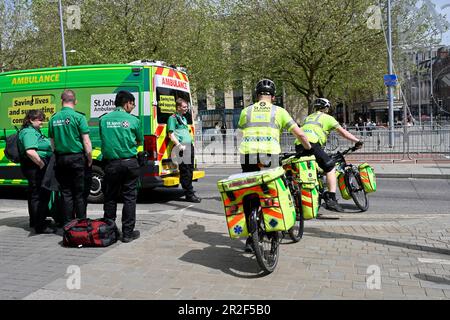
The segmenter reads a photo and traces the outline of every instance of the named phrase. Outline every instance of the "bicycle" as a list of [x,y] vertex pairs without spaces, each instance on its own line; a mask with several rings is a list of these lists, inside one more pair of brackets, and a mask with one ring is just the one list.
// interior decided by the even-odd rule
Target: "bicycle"
[[[357,150],[357,148],[353,146],[342,152],[338,152],[329,156],[336,162],[336,172],[341,174],[338,175],[338,182],[341,178],[343,183],[338,183],[339,188],[343,188],[345,192],[348,192],[348,196],[347,200],[351,198],[359,209],[363,212],[367,211],[369,207],[369,203],[366,191],[364,189],[360,173],[358,167],[346,161],[344,156]],[[325,186],[325,176],[323,172],[318,172],[319,207],[324,198]]]
[[254,252],[259,265],[265,273],[272,273],[275,269],[277,265],[279,256],[279,246],[281,239],[280,231],[266,232],[264,221],[264,219],[259,197],[257,194],[252,194],[244,198],[244,209],[245,207],[245,203],[249,203],[250,211],[247,216],[248,220],[249,231],[252,239]]
[[[291,239],[294,243],[298,242],[302,239],[304,231],[304,219],[302,210],[301,187],[302,183],[296,180],[294,176],[291,171],[285,171],[285,175],[286,183],[290,191],[294,201],[294,205],[296,210],[296,220],[293,227],[292,227],[286,232],[286,231],[282,233],[284,237],[287,233]],[[283,166],[283,160],[286,160],[292,157],[296,157],[299,156],[295,153],[284,153],[280,155],[280,165]]]

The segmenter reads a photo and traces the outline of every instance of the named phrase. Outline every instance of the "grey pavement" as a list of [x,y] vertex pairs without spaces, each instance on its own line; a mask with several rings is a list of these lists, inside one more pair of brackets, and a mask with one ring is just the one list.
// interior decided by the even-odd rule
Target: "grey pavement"
[[[68,267],[72,265],[82,265],[106,253],[104,248],[84,248],[80,249],[66,248],[62,246],[62,233],[51,235],[35,235],[28,227],[28,214],[26,210],[9,208],[1,210],[0,229],[0,299],[21,299],[56,279],[65,275]],[[162,221],[166,220],[170,216],[155,214],[150,217],[145,216],[145,212],[141,212],[139,220],[135,227],[145,232],[156,226]],[[94,218],[103,216],[100,212],[90,212],[90,216]],[[116,244],[106,249],[112,250],[120,244]]]
[[[402,215],[342,214],[339,220],[318,220],[306,222],[304,239],[295,244],[283,239],[280,251],[280,259],[276,270],[270,275],[262,276],[254,256],[243,252],[243,241],[229,239],[224,217],[199,213],[189,209],[168,211],[163,214],[153,214],[142,211],[138,213],[142,238],[128,244],[118,243],[109,248],[81,249],[68,249],[60,247],[58,236],[38,236],[30,240],[22,229],[24,212],[14,212],[11,224],[0,228],[0,238],[21,243],[22,247],[16,244],[0,265],[1,282],[0,291],[3,299],[150,299],[154,300],[209,299],[241,300],[306,299],[450,299],[450,216],[446,214],[432,214],[425,217]],[[67,265],[76,265],[80,267],[80,289],[67,289],[71,274],[66,274]],[[8,255],[21,255],[20,263],[11,266],[8,262]],[[42,270],[39,264],[45,264],[46,272],[33,273],[33,269]],[[146,220],[148,228],[141,228]],[[380,282],[375,278],[379,271]],[[2,257],[5,251],[6,244],[2,249]]]
[[[380,180],[381,191],[371,195],[371,209],[366,213],[349,212],[331,215],[338,216],[340,220],[315,220],[306,222],[304,239],[295,244],[283,239],[278,266],[273,274],[262,276],[254,256],[243,252],[244,240],[233,240],[229,238],[225,220],[215,184],[220,175],[214,175],[218,170],[211,170],[211,176],[195,187],[207,196],[202,203],[193,205],[175,200],[180,191],[153,191],[154,198],[138,204],[137,227],[141,232],[141,238],[128,244],[119,242],[107,248],[63,248],[61,235],[33,235],[27,226],[28,216],[25,199],[2,200],[0,211],[0,299],[43,299],[47,300],[122,299],[178,300],[215,299],[235,300],[264,299],[450,299],[450,213],[446,189],[450,191],[447,180],[433,180],[432,184],[424,180]],[[378,178],[382,174],[409,174],[408,169],[429,174],[428,164],[379,163],[374,165]],[[69,266],[78,266],[80,271],[80,289],[69,289],[72,277]],[[89,215],[94,218],[102,215],[101,205],[89,205]],[[448,174],[450,164],[440,163],[434,168]],[[413,188],[430,185],[429,189],[418,195]],[[400,202],[404,209],[389,205],[393,201]],[[159,203],[167,192],[166,203]],[[223,175],[235,169],[222,170]],[[403,190],[407,181],[410,189]]]

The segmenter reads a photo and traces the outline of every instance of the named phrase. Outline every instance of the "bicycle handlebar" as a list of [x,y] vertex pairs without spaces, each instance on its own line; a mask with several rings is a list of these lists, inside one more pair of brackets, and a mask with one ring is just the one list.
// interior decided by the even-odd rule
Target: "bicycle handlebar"
[[354,145],[353,147],[351,147],[347,149],[340,153],[343,155],[345,155],[349,153],[355,152],[357,149]]
[[279,156],[280,161],[283,160],[287,159],[293,156],[300,157],[300,154],[296,153],[280,153],[280,158]]
[[[359,149],[355,146],[350,147],[347,149],[341,152],[339,150],[337,153],[333,154],[330,155],[330,157],[339,159],[339,158],[344,156],[350,153],[352,153]],[[291,157],[294,156],[298,158],[301,157],[305,156],[306,155],[302,152],[300,153],[294,152],[296,153],[280,153],[280,155],[279,160],[281,165],[281,161]]]

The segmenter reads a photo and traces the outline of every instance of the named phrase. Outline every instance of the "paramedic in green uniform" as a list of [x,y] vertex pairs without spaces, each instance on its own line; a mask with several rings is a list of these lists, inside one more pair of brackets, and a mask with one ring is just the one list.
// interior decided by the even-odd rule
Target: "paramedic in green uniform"
[[319,166],[326,174],[328,191],[324,195],[324,199],[327,209],[338,211],[342,211],[341,206],[337,203],[336,196],[336,175],[335,162],[323,149],[327,141],[329,133],[334,130],[335,130],[343,137],[355,143],[356,148],[361,148],[363,144],[358,138],[340,126],[340,125],[335,118],[327,113],[329,112],[331,105],[330,101],[324,98],[319,98],[315,100],[313,105],[315,112],[305,118],[302,128],[306,135],[312,147],[311,150],[305,151],[298,141],[298,140],[295,141],[296,147],[296,152],[305,155],[314,155]]
[[169,139],[174,143],[174,150],[179,159],[180,183],[185,192],[186,201],[196,203],[200,203],[202,199],[195,195],[192,183],[194,164],[194,148],[187,120],[185,116],[188,111],[188,105],[187,101],[179,97],[176,101],[176,113],[169,117],[167,124],[167,131]]
[[139,230],[134,230],[136,221],[136,210],[137,184],[140,173],[140,168],[137,157],[137,146],[143,142],[143,136],[140,124],[139,118],[130,114],[135,107],[135,97],[129,91],[121,91],[116,95],[115,102],[115,110],[100,117],[99,127],[102,146],[102,155],[105,166],[104,187],[104,217],[116,221],[117,202],[121,192],[123,197],[122,222],[122,242],[130,242],[140,237]]
[[62,109],[51,117],[49,124],[49,134],[55,153],[56,158],[55,175],[60,187],[62,197],[64,221],[66,223],[75,218],[86,218],[87,202],[85,196],[85,175],[87,171],[92,165],[92,147],[89,135],[89,128],[84,114],[74,110],[77,103],[75,92],[71,90],[66,90],[61,94],[62,105]]
[[53,153],[50,140],[42,134],[40,130],[45,119],[45,114],[40,110],[29,110],[26,115],[23,122],[22,129],[19,133],[18,140],[18,146],[20,154],[21,164],[21,169],[23,174],[28,181],[28,208],[30,219],[30,227],[34,228],[37,233],[53,233],[55,230],[46,225],[46,218],[49,212],[48,206],[51,193],[50,191],[42,187],[42,183],[46,170],[49,159]]
[[[289,131],[300,140],[306,149],[310,149],[311,147],[306,136],[286,110],[273,104],[275,97],[275,86],[274,82],[268,79],[262,79],[257,84],[255,90],[257,98],[257,103],[243,109],[240,115],[238,126],[242,131],[243,137],[240,145],[241,163],[242,171],[247,172],[260,171],[259,162],[267,167],[279,167],[279,156],[281,149],[279,141],[283,129]],[[248,238],[245,247],[245,251],[249,252],[253,252],[251,238]],[[247,208],[243,209],[248,212]]]

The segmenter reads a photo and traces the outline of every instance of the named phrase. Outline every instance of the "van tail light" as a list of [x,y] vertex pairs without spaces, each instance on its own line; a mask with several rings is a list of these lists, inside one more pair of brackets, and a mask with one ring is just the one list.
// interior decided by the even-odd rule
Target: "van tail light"
[[145,150],[148,154],[148,159],[152,161],[156,161],[158,160],[157,147],[157,139],[156,135],[145,135],[144,138],[144,152]]

